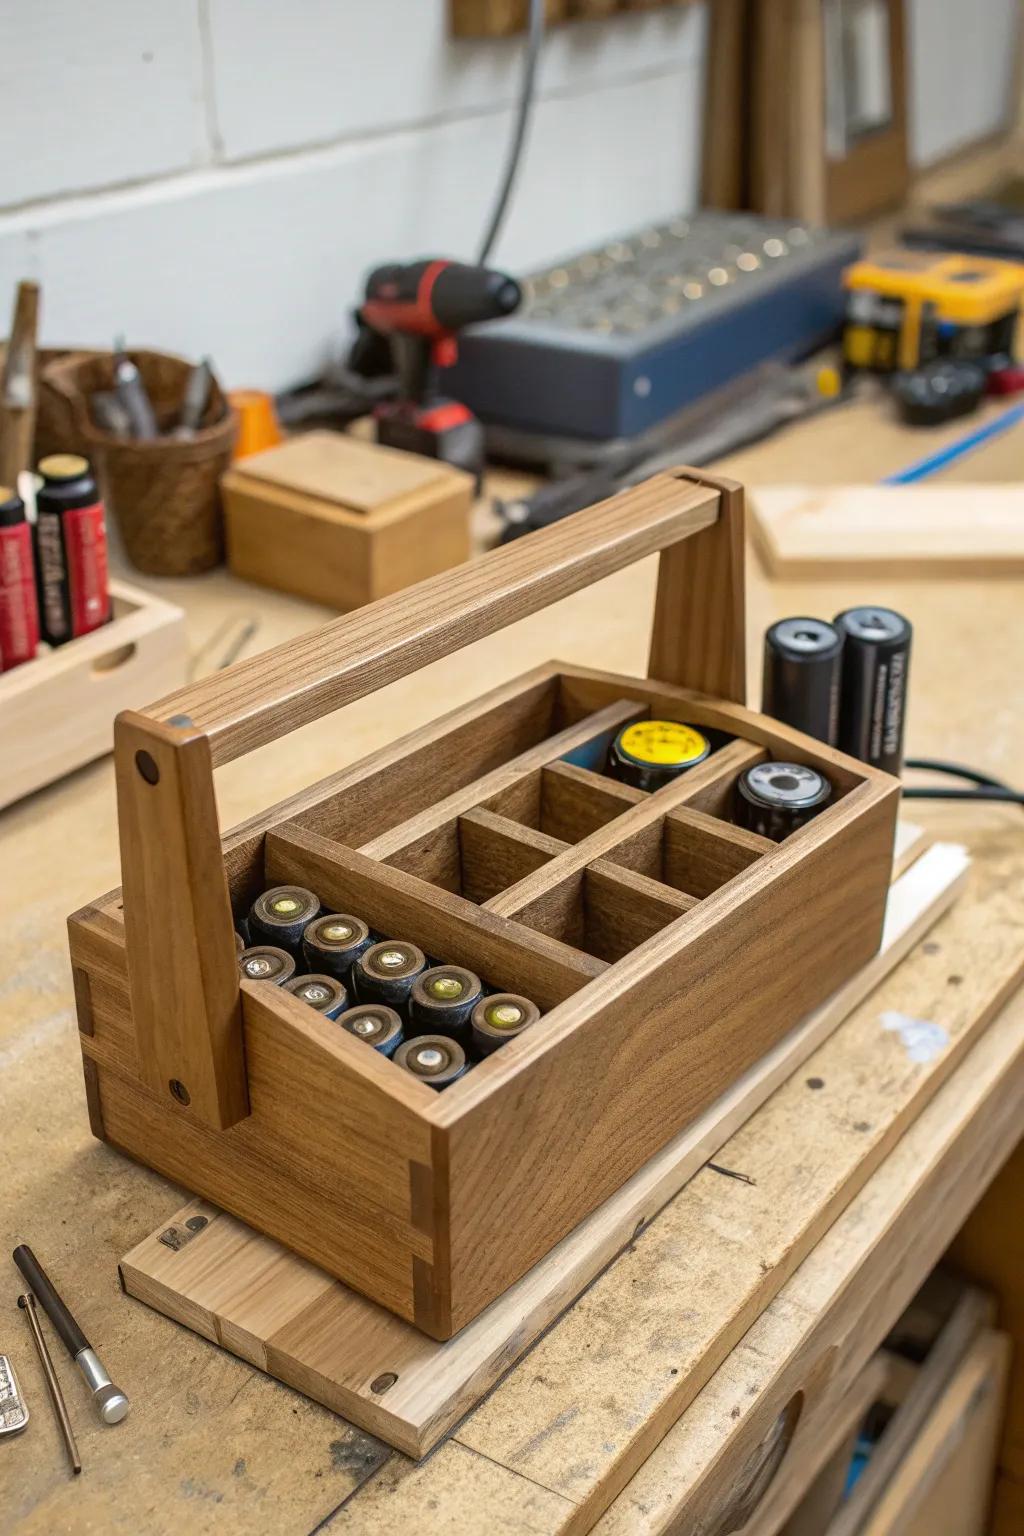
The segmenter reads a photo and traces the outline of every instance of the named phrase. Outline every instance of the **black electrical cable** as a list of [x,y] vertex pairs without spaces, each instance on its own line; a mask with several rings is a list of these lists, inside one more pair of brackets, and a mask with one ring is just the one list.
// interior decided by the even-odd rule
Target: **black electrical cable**
[[495,202],[477,258],[478,265],[485,266],[493,248],[506,213],[512,189],[519,167],[534,96],[536,73],[544,32],[545,0],[530,0],[529,27],[517,115],[504,171]]
[[943,786],[923,787],[915,786],[902,788],[903,798],[1016,804],[1024,806],[1024,793],[1015,790],[1000,780],[979,770],[942,760],[922,758],[907,758],[904,767],[964,779],[975,787],[969,788]]

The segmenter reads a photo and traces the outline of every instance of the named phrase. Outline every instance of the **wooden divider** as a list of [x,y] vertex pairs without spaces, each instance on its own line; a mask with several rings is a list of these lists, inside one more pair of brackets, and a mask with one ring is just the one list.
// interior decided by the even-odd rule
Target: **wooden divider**
[[639,852],[641,863],[654,864],[654,878],[660,875],[661,825],[666,812],[681,804],[726,804],[737,774],[766,755],[763,748],[738,739],[727,744],[696,768],[630,807],[487,903],[487,910],[508,917],[517,916],[534,921],[540,905],[570,877],[602,857],[629,865]]

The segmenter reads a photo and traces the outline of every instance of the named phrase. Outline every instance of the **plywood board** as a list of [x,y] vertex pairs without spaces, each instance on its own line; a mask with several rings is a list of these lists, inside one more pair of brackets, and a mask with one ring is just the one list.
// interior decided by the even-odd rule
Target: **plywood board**
[[881,952],[865,969],[751,1069],[713,1106],[523,1278],[450,1342],[439,1344],[210,1204],[193,1200],[125,1257],[120,1268],[125,1290],[413,1455],[423,1456],[594,1277],[832,1031],[913,946],[953,900],[966,875],[967,857],[958,845],[936,843],[920,851],[926,840],[909,827],[899,838],[904,858],[917,849],[921,855],[900,874],[891,889]]
[[773,485],[760,487],[752,497],[752,531],[766,567],[774,576],[807,579],[834,576],[889,578],[895,574],[937,577],[1019,574],[1024,568],[1024,484],[922,485]]

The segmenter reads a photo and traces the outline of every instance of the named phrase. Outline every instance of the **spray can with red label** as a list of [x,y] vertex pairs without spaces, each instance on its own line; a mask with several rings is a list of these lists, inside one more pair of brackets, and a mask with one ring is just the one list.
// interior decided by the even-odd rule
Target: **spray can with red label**
[[0,490],[0,545],[0,671],[6,671],[34,657],[39,639],[39,626],[31,532],[21,497]]
[[88,460],[73,454],[57,454],[43,459],[37,468],[42,479],[37,494],[36,551],[40,622],[43,638],[54,647],[99,628],[111,618],[104,509]]

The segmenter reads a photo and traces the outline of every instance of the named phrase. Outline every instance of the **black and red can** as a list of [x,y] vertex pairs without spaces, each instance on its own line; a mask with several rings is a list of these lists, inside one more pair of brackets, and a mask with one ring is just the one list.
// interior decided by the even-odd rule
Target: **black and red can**
[[36,557],[40,623],[43,638],[54,647],[99,628],[111,618],[104,507],[88,460],[75,454],[55,454],[43,459],[37,468],[42,482],[37,490]]
[[39,624],[31,532],[22,500],[15,494],[0,501],[0,671],[7,671],[34,657],[39,642]]

